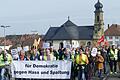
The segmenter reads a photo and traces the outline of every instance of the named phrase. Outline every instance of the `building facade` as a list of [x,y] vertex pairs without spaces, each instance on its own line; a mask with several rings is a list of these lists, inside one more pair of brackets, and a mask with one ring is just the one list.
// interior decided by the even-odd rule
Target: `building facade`
[[74,23],[68,18],[68,19],[64,24],[59,27],[50,27],[44,38],[45,42],[49,42],[51,45],[49,46],[54,46],[56,49],[66,47],[79,47],[83,45],[86,46],[91,46],[91,44],[96,43],[98,39],[100,39],[104,34],[104,24],[103,13],[103,9],[102,11],[103,6],[100,2],[99,0],[98,1],[95,5],[94,7],[95,7],[94,15],[95,15],[94,25],[83,26],[79,26]]
[[105,32],[105,37],[107,41],[108,41],[110,45],[115,44],[116,46],[120,45],[120,25],[116,24],[112,24],[110,27],[108,24],[108,28]]

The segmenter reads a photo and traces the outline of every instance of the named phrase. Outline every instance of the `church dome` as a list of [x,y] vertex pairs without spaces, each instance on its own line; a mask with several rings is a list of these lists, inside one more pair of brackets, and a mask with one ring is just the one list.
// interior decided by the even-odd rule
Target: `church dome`
[[95,5],[95,8],[98,10],[102,8],[103,8],[102,2],[101,4],[99,0],[98,1]]

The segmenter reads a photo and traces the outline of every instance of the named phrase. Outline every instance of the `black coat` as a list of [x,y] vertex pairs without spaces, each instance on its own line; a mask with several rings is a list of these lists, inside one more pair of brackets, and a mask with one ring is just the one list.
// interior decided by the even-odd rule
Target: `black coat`
[[120,49],[118,52],[118,61],[120,61]]

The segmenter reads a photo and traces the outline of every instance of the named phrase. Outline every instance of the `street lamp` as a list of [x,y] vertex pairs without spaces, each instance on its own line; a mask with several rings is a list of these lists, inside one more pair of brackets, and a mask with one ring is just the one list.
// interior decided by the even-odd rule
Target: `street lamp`
[[4,28],[4,52],[5,50],[6,42],[6,38],[5,29],[11,26],[7,26],[1,25],[2,28]]

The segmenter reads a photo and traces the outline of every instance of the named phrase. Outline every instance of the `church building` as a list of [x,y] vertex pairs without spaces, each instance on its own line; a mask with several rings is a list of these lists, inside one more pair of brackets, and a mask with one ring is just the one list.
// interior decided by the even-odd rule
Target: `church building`
[[45,42],[51,43],[50,44],[50,46],[54,46],[54,48],[59,49],[57,48],[70,47],[80,47],[82,45],[91,46],[92,44],[97,42],[97,40],[101,38],[104,34],[104,26],[103,11],[102,9],[103,7],[102,3],[98,0],[94,7],[95,7],[94,16],[95,14],[94,23],[93,25],[83,26],[79,26],[73,23],[69,18],[68,16],[68,20],[63,24],[59,27],[50,27],[46,34],[44,38]]

